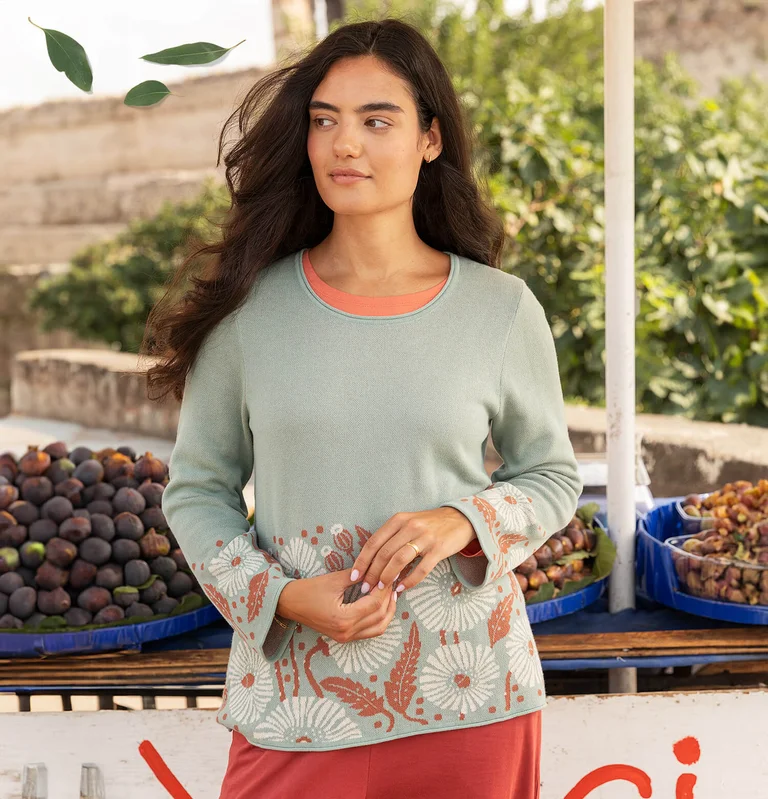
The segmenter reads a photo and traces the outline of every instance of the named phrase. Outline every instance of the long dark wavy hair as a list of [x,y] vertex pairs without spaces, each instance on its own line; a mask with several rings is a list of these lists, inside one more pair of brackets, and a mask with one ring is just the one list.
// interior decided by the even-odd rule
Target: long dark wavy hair
[[377,21],[356,22],[339,27],[298,60],[268,73],[250,89],[225,123],[219,139],[219,165],[228,128],[236,119],[240,136],[224,157],[226,182],[232,201],[222,223],[215,225],[223,232],[220,240],[196,248],[175,271],[163,296],[150,311],[139,354],[155,356],[158,361],[145,372],[149,399],[160,400],[171,391],[177,400],[182,400],[186,377],[208,332],[244,302],[260,271],[281,257],[320,244],[331,232],[334,215],[318,194],[307,151],[309,124],[308,103],[331,66],[340,59],[373,55],[406,82],[417,107],[421,132],[427,132],[435,115],[439,119],[443,150],[430,164],[423,161],[412,203],[415,228],[422,241],[438,250],[451,252],[499,269],[504,245],[504,224],[487,198],[487,185],[472,174],[473,135],[447,71],[429,42],[414,25],[393,17]]

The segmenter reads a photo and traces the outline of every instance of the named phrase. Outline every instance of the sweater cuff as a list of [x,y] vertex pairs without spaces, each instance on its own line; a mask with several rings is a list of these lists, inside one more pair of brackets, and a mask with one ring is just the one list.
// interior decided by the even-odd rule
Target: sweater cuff
[[478,539],[475,538],[465,547],[457,553],[467,557],[476,557],[484,554],[481,546]]
[[[286,585],[294,579],[285,575],[279,562],[265,551],[257,548],[254,534],[243,534],[224,547],[205,567],[201,566],[198,581],[205,592],[225,619],[245,643],[259,651],[268,662],[274,662],[282,656],[296,626],[296,620],[284,620],[276,615],[279,596]],[[278,624],[277,617],[287,626]]]
[[493,484],[485,491],[445,503],[440,507],[452,507],[463,513],[471,523],[477,536],[477,541],[487,559],[469,558],[461,552],[449,556],[449,562],[460,581],[468,587],[479,587],[491,582],[512,571],[534,551],[533,543],[541,533],[533,508],[531,499],[511,483],[501,481]]

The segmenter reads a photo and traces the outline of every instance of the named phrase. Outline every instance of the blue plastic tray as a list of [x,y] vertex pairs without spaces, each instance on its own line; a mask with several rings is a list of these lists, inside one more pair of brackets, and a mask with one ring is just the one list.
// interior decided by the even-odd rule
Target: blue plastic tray
[[[526,606],[527,614],[531,624],[539,623],[580,611],[600,599],[607,584],[608,575],[576,592],[565,596],[539,602]],[[596,524],[608,534],[607,526],[604,513],[600,512],[595,517]]]
[[679,512],[675,502],[657,508],[638,520],[636,542],[636,563],[637,593],[642,596],[687,613],[739,624],[768,624],[768,606],[738,604],[695,597],[680,590],[670,548],[662,544],[667,539],[685,534],[684,521]]
[[565,596],[539,602],[526,606],[529,621],[532,625],[538,623],[548,621],[572,613],[580,611],[600,598],[607,583],[608,577],[605,577],[576,592]]
[[186,633],[220,619],[221,615],[212,603],[195,610],[158,620],[71,632],[60,632],[0,633],[0,657],[29,657],[103,651],[119,649],[141,649],[143,643]]

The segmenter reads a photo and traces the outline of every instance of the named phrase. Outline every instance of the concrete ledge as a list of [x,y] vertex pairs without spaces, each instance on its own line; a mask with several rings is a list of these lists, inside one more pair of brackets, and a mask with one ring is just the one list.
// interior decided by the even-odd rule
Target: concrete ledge
[[[676,496],[695,491],[700,492],[713,490],[729,481],[744,479],[754,482],[761,478],[768,478],[768,429],[736,424],[725,424],[693,421],[676,416],[639,414],[636,421],[637,432],[643,434],[643,456],[651,478],[651,491],[656,496]],[[577,452],[606,452],[606,413],[604,409],[568,405],[566,417],[572,441]]]
[[68,349],[22,351],[17,353],[12,363],[11,376],[11,414],[51,419],[174,440],[178,421],[179,402],[167,397],[163,402],[151,402],[146,395],[146,381],[139,369],[152,364],[152,359],[143,358],[140,365],[138,355],[105,350]]

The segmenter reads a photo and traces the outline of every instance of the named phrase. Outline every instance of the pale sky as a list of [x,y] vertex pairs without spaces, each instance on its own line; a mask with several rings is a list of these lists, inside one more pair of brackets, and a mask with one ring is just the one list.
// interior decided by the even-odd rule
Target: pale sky
[[[0,23],[4,44],[0,51],[0,109],[23,105],[34,105],[48,100],[92,96],[124,95],[132,86],[149,79],[169,82],[193,75],[207,74],[269,64],[274,60],[271,12],[271,0],[133,0],[123,3],[97,0],[0,0]],[[49,60],[44,33],[28,22],[29,16],[36,25],[61,31],[78,41],[86,49],[94,76],[92,93],[87,95],[72,84],[66,76],[55,69]],[[216,64],[191,67],[165,66],[142,61],[139,56],[189,42],[206,41],[225,47],[231,47],[242,39],[246,40]],[[526,0],[505,0],[508,13],[514,13],[526,5]],[[535,7],[541,8],[544,0],[535,0]],[[465,0],[468,8],[474,5],[473,0]],[[591,0],[590,6],[601,1]]]

